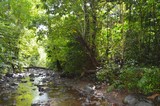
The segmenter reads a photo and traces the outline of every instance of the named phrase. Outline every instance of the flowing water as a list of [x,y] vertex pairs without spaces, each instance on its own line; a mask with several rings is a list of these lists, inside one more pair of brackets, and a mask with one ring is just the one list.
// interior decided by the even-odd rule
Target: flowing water
[[[6,78],[4,79],[8,81],[1,80],[0,89],[1,89],[0,94],[0,106],[97,106],[95,105],[102,106],[107,106],[107,103],[100,100],[97,100],[92,98],[93,100],[92,104],[89,102],[87,97],[81,94],[76,90],[71,87],[68,86],[63,83],[63,80],[59,80],[59,76],[54,75],[54,73],[52,73],[49,71],[48,70],[48,75],[46,71],[40,70],[37,73],[37,70],[31,69],[26,76],[26,72],[24,78]],[[29,75],[30,73],[30,77]]]

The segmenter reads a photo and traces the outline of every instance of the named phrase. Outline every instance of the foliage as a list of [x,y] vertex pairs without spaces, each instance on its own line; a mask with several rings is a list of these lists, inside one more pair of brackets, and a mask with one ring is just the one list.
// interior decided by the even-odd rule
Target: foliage
[[143,68],[133,67],[129,67],[124,69],[123,70],[119,76],[119,78],[118,79],[114,81],[113,86],[114,84],[115,88],[127,88],[129,90],[136,92],[148,94],[149,93],[155,92],[159,92],[160,91],[159,84],[159,80],[160,82],[159,77],[160,69],[155,67],[150,68],[148,67]]
[[159,88],[160,83],[159,83],[160,81],[159,76],[160,78],[160,69],[158,68],[145,68],[142,76],[140,80],[139,82],[138,80],[138,85],[137,85],[140,89],[142,91],[146,93],[151,92],[160,92],[160,86]]
[[66,45],[68,46],[68,51],[66,55],[67,55],[66,59],[66,63],[64,68],[65,72],[71,74],[75,74],[73,73],[79,74],[83,72],[86,67],[87,69],[86,63],[87,65],[88,59],[87,61],[87,56],[83,50],[83,48],[76,42],[70,42]]
[[[0,56],[0,72],[4,71],[18,71],[23,66],[46,66],[54,69],[59,68],[66,72],[75,74],[83,72],[87,72],[87,70],[96,70],[97,67],[102,66],[103,68],[97,74],[97,78],[104,81],[104,80],[109,79],[111,84],[112,82],[114,87],[127,87],[128,89],[132,89],[136,88],[143,92],[158,91],[158,78],[160,62],[160,48],[159,44],[160,40],[160,10],[159,12],[160,2],[153,0],[100,0],[19,0],[2,0],[0,3]],[[154,66],[158,68],[142,68],[142,67],[150,66]],[[47,59],[45,52],[47,53]]]
[[28,29],[24,30],[23,35],[20,37],[19,42],[20,43],[19,47],[21,51],[19,54],[19,57],[20,61],[24,62],[24,66],[29,66],[27,65],[35,66],[37,64],[38,60],[39,53],[38,52],[38,45],[36,41],[37,39],[36,40],[34,33],[36,33],[32,30],[26,30]]
[[[1,72],[5,70],[12,72],[19,71],[23,70],[21,68],[25,65],[23,64],[27,64],[25,60],[21,58],[27,48],[25,47],[29,45],[30,44],[24,44],[29,42],[27,41],[25,41],[29,39],[29,36],[28,39],[24,39],[23,36],[27,36],[25,34],[26,29],[31,22],[32,24],[32,20],[38,17],[39,17],[39,13],[41,10],[39,6],[39,10],[36,6],[37,4],[40,5],[40,4],[39,0],[33,0],[35,1],[29,0],[23,0],[19,1],[15,0],[4,0],[0,2],[0,9],[1,7],[0,14],[0,56],[0,72]],[[22,42],[22,38],[23,40],[24,43],[23,44]],[[34,61],[32,60],[34,59],[30,60],[28,61]],[[29,52],[31,53],[30,56],[33,53]],[[21,52],[22,52],[23,52],[22,55]]]
[[[97,18],[98,14],[96,14],[97,5],[94,5],[99,2],[93,1],[92,2],[86,1],[78,1],[80,0],[74,1],[68,1],[62,0],[61,2],[56,0],[54,1],[44,1],[44,7],[47,11],[48,19],[48,29],[49,27],[48,34],[48,43],[47,48],[48,48],[47,52],[49,59],[48,57],[48,62],[49,64],[53,64],[58,60],[60,61],[63,67],[67,67],[66,65],[71,68],[71,65],[69,65],[68,60],[72,60],[75,58],[76,61],[73,63],[83,63],[84,60],[86,64],[89,60],[88,65],[93,67],[95,69],[98,64],[97,59],[96,38],[99,32],[98,27],[96,29],[97,22]],[[69,47],[68,44],[71,44],[74,43],[78,45],[78,47],[75,46]],[[82,65],[80,69],[85,68],[83,67],[88,66],[85,64],[80,64]],[[83,59],[79,59],[79,57],[87,57]],[[74,71],[79,70],[79,65],[76,70]],[[54,12],[53,10],[52,8],[54,8]]]
[[118,65],[112,62],[110,63],[109,63],[106,65],[96,73],[96,75],[98,79],[98,80],[102,81],[106,81],[108,83],[113,83],[115,79],[116,80],[117,79],[117,75],[120,73],[120,69]]

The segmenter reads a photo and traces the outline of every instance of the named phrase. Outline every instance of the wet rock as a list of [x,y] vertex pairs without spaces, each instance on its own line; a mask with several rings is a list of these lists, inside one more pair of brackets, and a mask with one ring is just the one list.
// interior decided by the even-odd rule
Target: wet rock
[[138,101],[137,97],[134,95],[127,95],[124,99],[123,101],[125,104],[132,105],[137,103]]
[[0,79],[0,85],[4,83],[6,81],[4,79]]
[[92,101],[90,102],[86,102],[81,105],[83,106],[101,106],[100,102],[98,101]]
[[42,87],[38,87],[39,92],[44,92],[44,88]]
[[49,79],[45,78],[41,81],[44,83],[48,82],[48,80]]
[[22,79],[21,83],[27,83],[27,81],[23,80]]
[[50,91],[50,88],[46,87],[38,87],[39,92],[46,92]]
[[13,77],[13,73],[6,73],[5,77],[6,76],[7,77]]
[[33,82],[35,80],[32,78],[29,80]]
[[48,72],[47,71],[46,76],[48,76],[52,75],[52,74]]
[[85,86],[83,90],[84,93],[89,94],[94,94],[95,88],[95,87],[96,86],[89,84]]
[[13,86],[18,86],[19,83],[14,82],[10,85]]
[[34,74],[34,77],[40,77],[40,74]]
[[37,89],[35,88],[31,89],[35,91]]
[[32,78],[36,76],[32,73],[29,75],[29,77],[33,77]]
[[33,104],[30,105],[32,106],[39,106],[41,105],[37,103],[33,103]]
[[40,92],[39,95],[41,96],[45,93],[42,92]]
[[104,97],[103,93],[96,93],[95,92],[94,97],[99,99],[100,100],[104,100],[105,99],[105,95]]
[[23,79],[25,77],[22,75],[18,75],[19,80],[20,79]]
[[2,74],[0,74],[0,79],[3,79],[4,77],[4,75]]
[[101,85],[96,85],[96,89],[101,89],[102,88]]
[[149,100],[142,95],[130,94],[131,95],[127,95],[124,99],[123,101],[125,105],[126,104],[129,106],[154,106],[153,102]]
[[8,101],[9,99],[9,97],[3,97],[2,100],[4,101]]
[[44,74],[43,73],[39,73],[38,77],[39,76],[44,76]]
[[11,86],[9,87],[12,92],[17,89],[17,86]]
[[139,101],[138,103],[133,106],[153,106],[155,105],[151,102],[145,101]]
[[19,78],[20,79],[24,78],[24,75],[21,73],[16,73],[18,74],[13,74],[14,79],[15,78]]

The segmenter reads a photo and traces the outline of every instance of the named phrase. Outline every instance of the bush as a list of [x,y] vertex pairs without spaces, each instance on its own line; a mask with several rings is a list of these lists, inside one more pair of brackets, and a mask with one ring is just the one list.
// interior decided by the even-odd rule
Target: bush
[[153,67],[151,68],[143,68],[132,67],[124,69],[122,73],[121,72],[120,77],[119,79],[121,83],[118,85],[124,85],[122,86],[132,91],[136,91],[147,94],[147,93],[156,92],[160,92],[160,69],[158,68]]
[[117,72],[115,66],[111,68],[109,66],[102,69],[96,74],[98,79],[101,81],[104,81],[109,79],[110,87],[109,86],[107,90],[110,91],[116,88],[117,89],[124,89],[128,90],[132,92],[148,94],[149,93],[156,92],[160,92],[160,69],[156,67],[142,67],[144,68],[132,66],[128,67],[124,67],[124,68],[118,71],[120,73],[118,74],[115,73]]
[[140,80],[138,81],[137,85],[139,89],[145,93],[156,92],[160,92],[160,69],[158,68],[144,68],[144,70],[142,71],[144,71],[142,76]]
[[77,74],[81,74],[84,70],[85,68],[86,70],[89,65],[89,60],[86,53],[79,43],[77,42],[69,42],[68,45],[67,44],[69,50],[68,51],[66,54],[66,61],[65,63],[64,70],[66,74],[75,74],[73,75]]
[[96,73],[97,79],[100,81],[106,81],[110,83],[113,83],[115,79],[116,80],[118,77],[116,76],[118,76],[120,72],[120,68],[119,65],[112,62],[108,64],[107,64],[101,69]]

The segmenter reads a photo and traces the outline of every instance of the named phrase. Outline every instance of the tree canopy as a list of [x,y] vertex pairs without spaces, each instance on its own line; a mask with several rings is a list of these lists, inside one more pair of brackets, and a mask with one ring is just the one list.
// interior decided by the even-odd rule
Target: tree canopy
[[[118,83],[118,85],[128,86],[132,89],[132,86],[141,88],[150,81],[151,85],[146,86],[148,93],[153,88],[157,88],[159,92],[159,77],[160,73],[159,69],[160,63],[160,4],[158,0],[1,0],[0,3],[0,71],[16,71],[21,70],[22,67],[33,66],[40,66],[47,67],[63,72],[68,75],[81,75],[85,73],[89,73],[93,69],[99,79],[105,79],[109,76],[112,82],[117,84],[117,81],[124,81],[127,75],[138,75],[132,79],[139,81],[137,85],[135,83],[130,85],[132,81],[121,84]],[[102,67],[102,70],[97,71],[97,67]],[[154,76],[147,79],[151,73]],[[139,76],[137,80],[135,78]],[[134,70],[139,70],[138,72]]]

